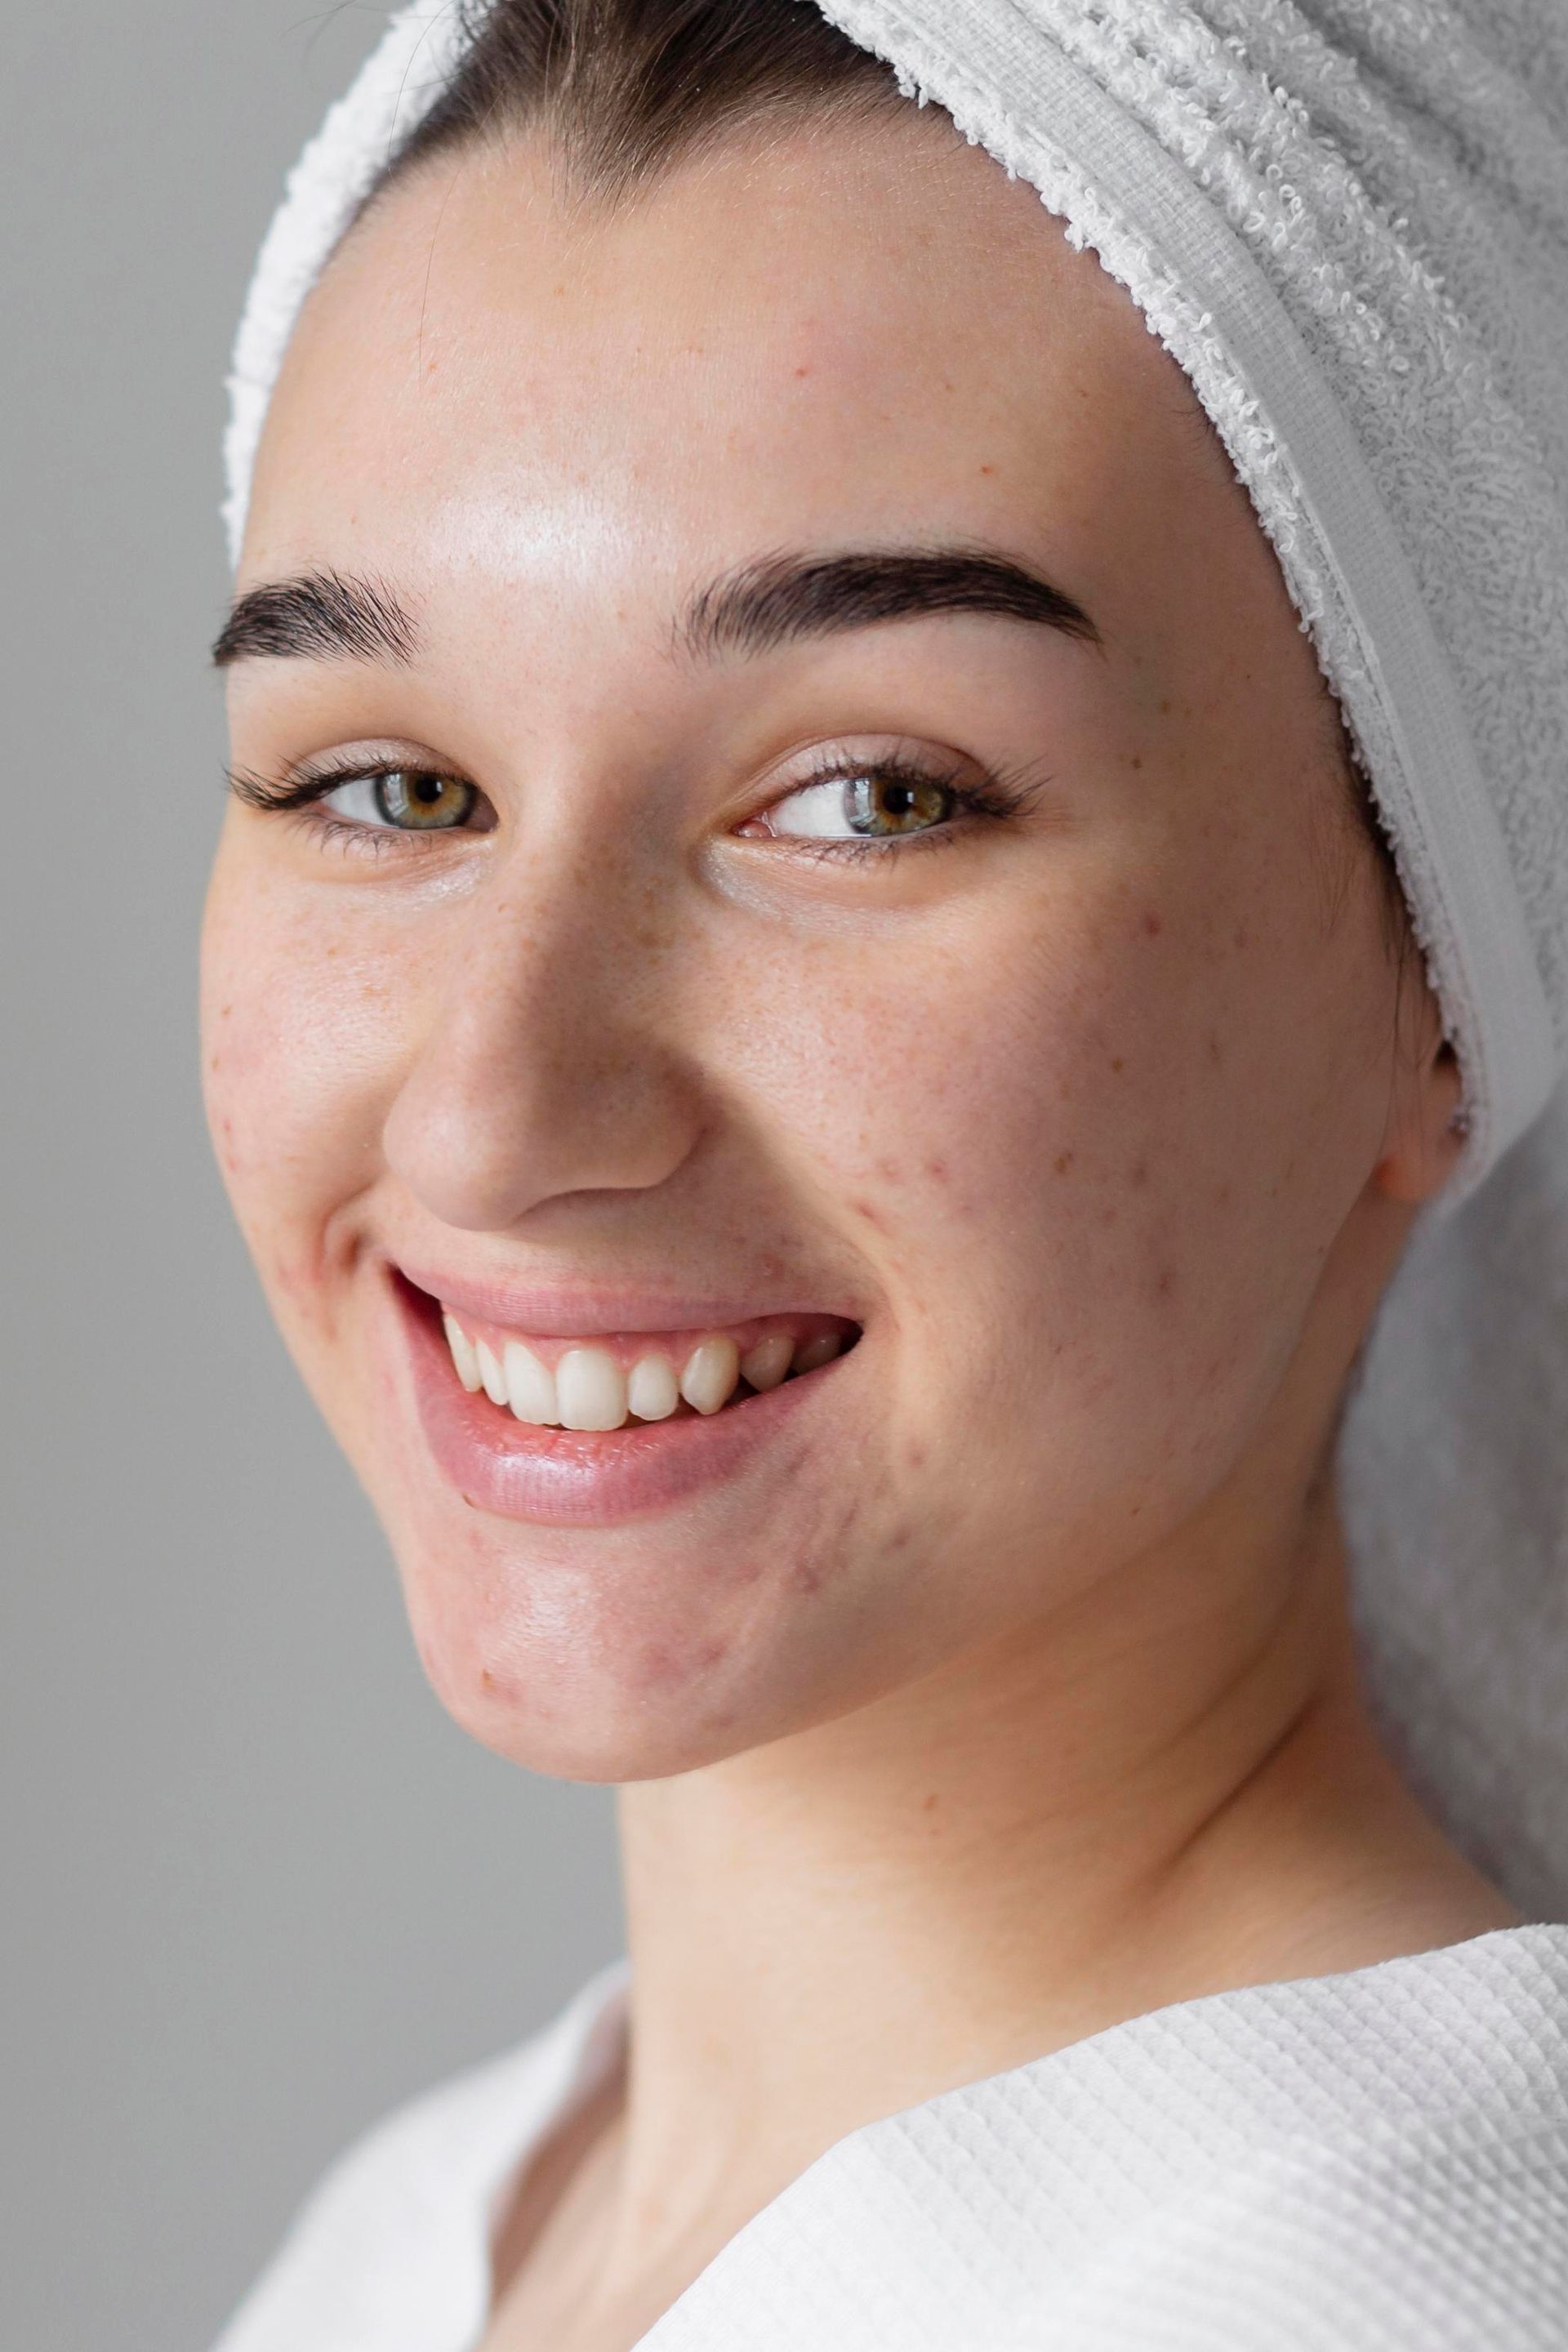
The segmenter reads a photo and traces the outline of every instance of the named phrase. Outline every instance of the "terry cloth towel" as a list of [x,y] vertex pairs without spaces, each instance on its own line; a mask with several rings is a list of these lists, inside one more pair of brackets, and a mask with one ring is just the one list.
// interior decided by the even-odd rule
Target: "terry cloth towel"
[[[750,2221],[640,2340],[640,2352],[1562,2352],[1568,2300],[1568,1928],[1537,1924],[1335,1976],[1241,1989],[1168,2007],[850,2132]],[[474,2352],[493,2302],[489,2237],[530,2157],[557,2123],[624,2063],[626,1970],[619,1962],[594,1978],[541,2035],[400,2108],[333,2165],[217,2346],[216,2352]]]
[[[1361,1633],[1373,1701],[1390,1744],[1460,1843],[1531,1912],[1568,1908],[1568,10],[1562,0],[816,0],[823,13],[1040,194],[1076,247],[1091,248],[1188,374],[1254,503],[1373,791],[1465,1080],[1466,1153],[1446,1192],[1423,1213],[1367,1348],[1342,1441],[1341,1470]],[[297,310],[360,197],[447,79],[483,1],[420,0],[404,11],[299,164],[263,248],[236,348],[226,453],[230,543],[237,554],[257,439]]]

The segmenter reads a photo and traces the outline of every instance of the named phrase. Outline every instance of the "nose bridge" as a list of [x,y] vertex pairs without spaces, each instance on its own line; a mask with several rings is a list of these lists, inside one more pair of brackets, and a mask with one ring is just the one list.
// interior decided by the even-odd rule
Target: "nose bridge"
[[443,1222],[476,1230],[506,1227],[544,1199],[586,1191],[654,1186],[680,1164],[696,1136],[695,1090],[661,1013],[675,932],[659,913],[662,892],[625,845],[562,830],[552,837],[519,836],[501,863],[470,898],[450,909],[423,1038],[388,1116],[384,1141],[389,1165]]

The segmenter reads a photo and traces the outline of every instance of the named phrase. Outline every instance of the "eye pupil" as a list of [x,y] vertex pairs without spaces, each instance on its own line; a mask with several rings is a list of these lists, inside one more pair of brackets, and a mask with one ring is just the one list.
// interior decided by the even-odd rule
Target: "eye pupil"
[[473,806],[473,787],[431,772],[393,771],[378,776],[374,785],[379,810],[389,824],[405,829],[452,829],[464,824]]
[[951,788],[937,780],[872,772],[852,778],[846,786],[846,817],[852,829],[864,835],[884,835],[925,830],[941,822],[950,812]]

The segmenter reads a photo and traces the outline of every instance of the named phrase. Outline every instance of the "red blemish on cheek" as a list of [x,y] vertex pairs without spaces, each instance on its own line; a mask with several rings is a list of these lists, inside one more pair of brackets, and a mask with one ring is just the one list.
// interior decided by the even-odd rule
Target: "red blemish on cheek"
[[1162,919],[1156,911],[1147,911],[1142,919],[1142,929],[1149,937],[1156,937],[1161,934],[1163,928]]
[[857,1198],[848,1202],[851,1210],[859,1215],[878,1232],[887,1231],[887,1221],[873,1205],[862,1199]]
[[938,1159],[929,1160],[926,1164],[926,1174],[934,1181],[944,1184],[948,1180],[948,1170],[945,1161]]

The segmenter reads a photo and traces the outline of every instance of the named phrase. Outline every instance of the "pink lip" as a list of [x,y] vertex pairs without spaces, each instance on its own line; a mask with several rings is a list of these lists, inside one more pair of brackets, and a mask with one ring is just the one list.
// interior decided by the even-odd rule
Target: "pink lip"
[[[391,1282],[412,1370],[418,1419],[435,1461],[461,1495],[478,1508],[505,1518],[547,1526],[605,1526],[651,1514],[734,1475],[812,1402],[842,1359],[714,1413],[595,1433],[537,1428],[515,1421],[481,1393],[468,1394],[457,1378],[434,1298],[391,1268]],[[523,1328],[539,1328],[542,1294],[458,1291],[447,1285],[440,1295],[457,1307],[483,1298],[487,1319],[517,1323],[520,1304],[531,1319]],[[603,1309],[603,1320],[564,1327],[576,1334],[621,1328],[628,1300],[624,1295]],[[679,1313],[667,1327],[647,1321],[649,1302],[645,1296],[635,1302],[643,1330],[721,1318],[689,1313],[690,1300],[673,1301]],[[505,1299],[506,1317],[490,1313],[499,1299]]]

